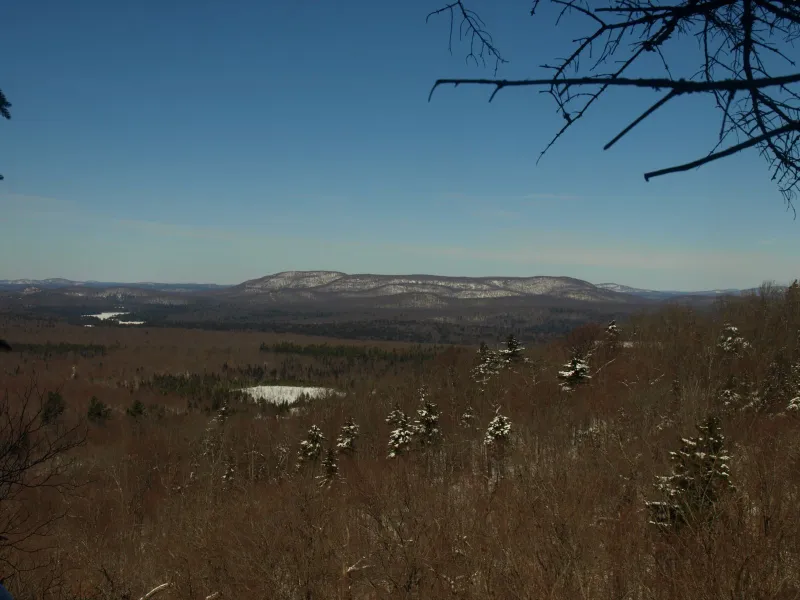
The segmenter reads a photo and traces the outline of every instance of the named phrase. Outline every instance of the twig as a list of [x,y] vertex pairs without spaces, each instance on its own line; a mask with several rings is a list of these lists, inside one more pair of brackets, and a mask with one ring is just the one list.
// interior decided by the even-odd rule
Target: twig
[[147,600],[152,597],[173,585],[170,581],[157,586],[143,596],[140,600]]

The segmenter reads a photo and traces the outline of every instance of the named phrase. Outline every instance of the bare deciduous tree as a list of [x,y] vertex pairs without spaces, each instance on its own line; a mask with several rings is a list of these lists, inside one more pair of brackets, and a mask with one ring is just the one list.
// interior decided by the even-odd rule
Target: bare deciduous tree
[[61,503],[49,502],[50,494],[60,495],[77,485],[72,472],[73,462],[69,452],[84,442],[82,427],[78,424],[68,424],[64,418],[43,419],[47,405],[46,394],[39,392],[33,380],[22,393],[15,397],[5,393],[0,400],[0,539],[0,567],[5,575],[36,564],[26,560],[23,566],[18,559],[23,556],[32,557],[38,551],[45,549],[44,537],[48,534],[52,526],[64,513]]
[[[553,64],[542,65],[549,74],[544,78],[512,80],[497,78],[499,67],[506,61],[479,16],[461,0],[454,1],[427,15],[450,15],[450,47],[457,26],[460,39],[469,41],[468,62],[479,64],[494,63],[494,78],[475,79],[437,79],[430,93],[442,85],[485,85],[493,88],[489,101],[503,88],[537,86],[552,96],[565,123],[541,153],[540,157],[612,87],[634,87],[665,91],[664,95],[604,146],[607,150],[655,111],[680,95],[713,94],[720,117],[718,139],[709,153],[695,160],[645,173],[645,179],[692,169],[754,147],[768,160],[773,177],[789,207],[800,187],[800,74],[791,55],[800,34],[800,5],[794,0],[612,0],[604,7],[594,0],[547,0],[560,9],[557,23],[565,19],[582,19],[590,25],[585,36],[577,39],[571,54]],[[698,46],[696,70],[677,78],[665,52],[669,45],[694,36]],[[659,77],[630,77],[633,65],[642,66],[644,56],[657,55],[665,73]],[[533,0],[530,15],[534,17],[543,0]]]

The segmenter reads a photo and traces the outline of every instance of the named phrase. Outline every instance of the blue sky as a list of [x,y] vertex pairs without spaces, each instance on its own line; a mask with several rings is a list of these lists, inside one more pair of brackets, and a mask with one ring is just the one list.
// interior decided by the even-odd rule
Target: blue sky
[[[713,145],[718,124],[709,99],[679,98],[606,153],[601,147],[653,100],[647,92],[613,92],[536,166],[538,154],[562,122],[549,98],[532,90],[505,90],[489,105],[487,89],[441,88],[428,104],[429,87],[438,76],[491,76],[491,71],[465,65],[465,46],[447,52],[447,17],[425,23],[425,14],[441,5],[437,0],[312,2],[305,0],[184,0],[135,2],[29,0],[4,3],[0,25],[0,86],[12,102],[13,118],[0,126],[0,278],[45,277],[126,281],[193,281],[233,283],[283,270],[303,269],[456,275],[560,275],[660,289],[698,289],[752,286],[767,280],[786,282],[800,275],[800,225],[786,209],[763,160],[753,151],[693,172],[644,182],[642,173],[700,156]],[[563,54],[578,30],[555,26],[547,13],[530,20],[527,2],[474,1],[509,62],[499,73],[507,77],[541,76],[539,65]],[[685,61],[695,47],[675,47],[676,61]]]

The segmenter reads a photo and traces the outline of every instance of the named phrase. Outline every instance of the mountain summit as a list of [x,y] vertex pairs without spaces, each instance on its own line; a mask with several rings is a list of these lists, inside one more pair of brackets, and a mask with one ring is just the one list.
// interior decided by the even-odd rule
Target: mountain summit
[[248,281],[228,289],[226,293],[233,295],[266,296],[273,300],[307,299],[344,298],[374,298],[412,295],[428,297],[432,301],[502,298],[518,298],[538,296],[585,301],[612,302],[627,302],[631,300],[630,295],[600,288],[588,282],[568,277],[539,276],[529,277],[456,277],[416,274],[404,275],[349,274],[331,271],[287,271]]

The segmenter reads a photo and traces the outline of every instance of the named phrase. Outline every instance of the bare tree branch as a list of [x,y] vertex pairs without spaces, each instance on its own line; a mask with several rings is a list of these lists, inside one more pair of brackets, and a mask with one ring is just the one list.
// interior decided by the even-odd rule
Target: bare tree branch
[[[792,54],[800,37],[800,5],[786,0],[684,0],[662,5],[656,0],[611,0],[607,6],[598,7],[588,0],[546,0],[558,9],[557,23],[571,16],[591,24],[586,36],[574,40],[574,51],[554,65],[543,65],[550,73],[548,77],[526,79],[442,78],[434,83],[429,96],[441,85],[485,85],[493,88],[489,101],[502,89],[516,87],[541,87],[554,98],[558,110],[565,122],[541,153],[539,160],[596,102],[610,87],[633,87],[670,91],[634,120],[603,148],[608,150],[629,132],[676,96],[688,94],[710,94],[714,96],[721,120],[717,142],[705,158],[647,173],[646,178],[688,170],[757,146],[769,163],[773,179],[790,208],[800,184],[800,72],[778,72],[782,64],[797,69]],[[665,50],[672,41],[697,37],[700,52],[699,69],[680,78],[675,78]],[[667,77],[625,77],[631,67],[649,53],[656,53]],[[459,1],[432,13],[429,17],[448,10],[471,16],[485,39],[491,40],[476,15]],[[601,66],[612,61],[618,64],[609,74],[596,74]],[[543,0],[533,0],[531,15],[535,15]],[[726,149],[718,150],[732,135],[737,140]]]
[[[2,91],[0,89],[0,116],[10,121],[11,117],[10,109],[12,105]],[[0,180],[3,180],[3,177],[0,173]]]

